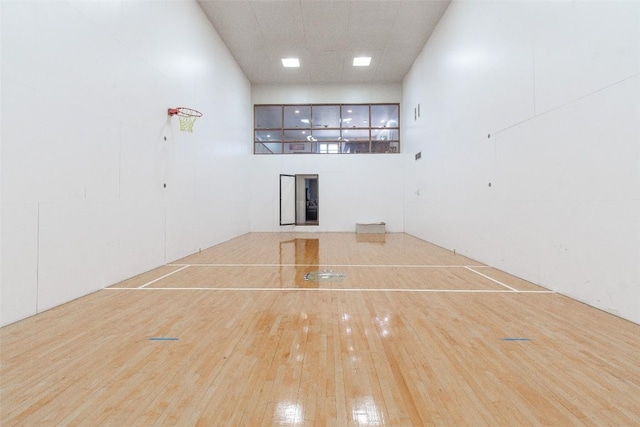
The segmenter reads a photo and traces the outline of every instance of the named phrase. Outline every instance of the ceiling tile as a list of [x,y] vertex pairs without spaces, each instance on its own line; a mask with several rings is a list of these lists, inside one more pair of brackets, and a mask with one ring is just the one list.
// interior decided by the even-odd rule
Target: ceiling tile
[[[197,0],[204,12],[252,83],[338,83],[401,82],[448,6],[449,0]],[[283,69],[280,58],[298,56],[301,61],[300,69]],[[371,67],[354,69],[352,62],[354,56],[372,56]]]
[[338,81],[341,81],[343,70],[343,61],[339,59],[332,53],[317,52],[308,58],[307,66],[309,74],[311,80],[318,83],[330,83]]
[[303,19],[303,26],[307,26],[339,28],[346,28],[349,23],[349,1],[333,1],[328,5],[326,0],[322,1],[303,1],[301,4]]
[[395,49],[386,49],[380,58],[378,68],[377,66],[374,77],[375,81],[380,81],[391,82],[395,81],[395,76],[400,75],[406,75],[410,68],[413,62],[413,59],[419,54],[419,50],[403,48],[397,48]]
[[296,36],[303,37],[302,13],[299,2],[283,1],[255,1],[251,2],[253,10],[259,26],[266,37],[272,33],[279,33],[288,34],[294,37]]

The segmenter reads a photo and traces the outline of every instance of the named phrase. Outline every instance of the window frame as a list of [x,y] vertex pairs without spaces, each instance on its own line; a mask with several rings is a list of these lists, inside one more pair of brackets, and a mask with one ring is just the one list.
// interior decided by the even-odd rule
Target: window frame
[[[254,104],[253,115],[253,155],[294,154],[401,154],[400,115],[400,103],[306,103],[304,104]],[[257,114],[258,108],[267,108],[280,107],[281,116],[279,128],[269,128],[257,127]],[[314,126],[314,107],[318,109],[329,107],[335,107],[339,114],[338,127]],[[374,106],[390,106],[396,108],[397,115],[388,121],[398,120],[394,127],[376,126],[372,124]],[[350,118],[344,116],[344,107],[363,107],[367,107],[368,115],[367,126],[358,125],[350,127],[344,125],[344,120]],[[298,110],[307,109],[310,113],[310,123],[301,126],[287,127],[284,123],[291,123],[290,117],[286,117],[285,113],[294,109]],[[362,139],[350,141],[347,135],[349,131],[359,133]],[[337,136],[319,139],[323,133]],[[297,133],[301,133],[299,137],[291,139],[290,135]],[[374,137],[383,133],[387,133],[384,139]],[[359,147],[364,151],[350,151]],[[389,139],[388,136],[397,136],[396,139]],[[307,135],[305,141],[301,135]],[[333,148],[338,143],[338,149]],[[269,139],[262,139],[263,135]]]

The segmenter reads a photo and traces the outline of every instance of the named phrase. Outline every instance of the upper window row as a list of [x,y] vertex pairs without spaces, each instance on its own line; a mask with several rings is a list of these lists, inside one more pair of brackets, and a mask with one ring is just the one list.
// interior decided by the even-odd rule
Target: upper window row
[[254,154],[339,153],[398,153],[400,144],[399,135],[399,104],[356,104],[344,105],[307,104],[303,105],[254,105]]

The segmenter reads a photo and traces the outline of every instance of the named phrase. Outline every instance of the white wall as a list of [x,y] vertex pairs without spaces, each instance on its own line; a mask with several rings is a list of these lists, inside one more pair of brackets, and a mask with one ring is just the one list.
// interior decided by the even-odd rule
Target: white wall
[[[461,1],[453,2],[404,81],[404,117],[412,116],[414,106],[421,105],[421,118],[404,121],[405,225],[407,232],[472,257],[640,324],[640,1],[555,1],[549,2]],[[422,151],[422,160],[414,160],[415,152]]]
[[[249,83],[195,1],[2,1],[2,245],[1,322],[5,325],[249,231],[248,178],[236,173],[249,159],[252,127]],[[195,124],[193,134],[179,131],[177,118],[168,119],[167,107],[190,106],[205,113]]]
[[[403,215],[402,156],[398,154],[311,155],[255,155],[251,158],[249,171],[251,191],[251,230],[255,232],[299,231],[304,232],[324,231],[337,232],[355,232],[355,223],[386,222],[388,232],[404,232]],[[402,99],[402,88],[400,84],[374,85],[325,85],[309,86],[253,85],[252,90],[252,103],[257,104],[334,103],[400,103]],[[279,226],[279,174],[319,174],[319,226]]]

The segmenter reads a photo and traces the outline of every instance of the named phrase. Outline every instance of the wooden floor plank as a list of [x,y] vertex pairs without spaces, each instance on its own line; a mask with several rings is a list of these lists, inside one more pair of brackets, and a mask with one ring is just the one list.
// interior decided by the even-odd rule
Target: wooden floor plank
[[[148,289],[159,288],[300,288],[355,289],[404,289],[479,290],[511,290],[504,286],[464,268],[440,267],[392,267],[380,268],[365,266],[356,267],[312,266],[209,266],[195,265],[157,280],[144,287]],[[305,279],[306,275],[324,271],[346,274],[344,278],[338,281],[326,282],[317,282]],[[533,286],[522,290],[544,290],[542,287]],[[111,288],[127,288],[119,284]]]
[[[393,234],[369,241],[348,233],[310,235],[257,233],[245,235],[165,267],[0,329],[0,426],[45,425],[229,425],[233,426],[284,425],[337,426],[376,425],[406,426],[427,425],[637,425],[640,419],[640,326],[544,289],[407,235]],[[299,279],[307,271],[323,265],[341,265],[347,276],[342,282],[317,282],[315,289]],[[237,264],[280,263],[288,265],[242,267]],[[140,290],[135,288],[172,273]]]

